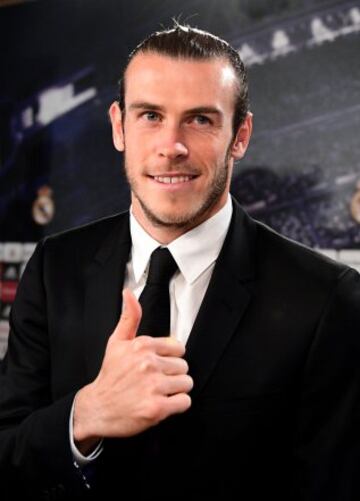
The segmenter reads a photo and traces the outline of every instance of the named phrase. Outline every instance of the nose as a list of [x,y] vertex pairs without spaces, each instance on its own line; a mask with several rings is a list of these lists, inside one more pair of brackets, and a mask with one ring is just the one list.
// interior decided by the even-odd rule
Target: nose
[[185,143],[180,130],[176,126],[168,127],[164,127],[160,134],[159,141],[157,145],[157,153],[160,157],[168,159],[172,161],[182,159],[188,156],[188,149]]

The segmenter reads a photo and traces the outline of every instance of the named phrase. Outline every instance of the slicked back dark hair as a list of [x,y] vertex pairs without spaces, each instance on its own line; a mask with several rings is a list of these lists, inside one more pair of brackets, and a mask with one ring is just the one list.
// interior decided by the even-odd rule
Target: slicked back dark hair
[[235,106],[233,120],[233,134],[235,135],[239,127],[243,122],[249,109],[248,87],[246,70],[238,52],[225,41],[212,34],[202,30],[175,22],[175,26],[171,29],[154,32],[144,40],[131,52],[119,83],[119,95],[118,102],[121,110],[124,114],[125,108],[125,97],[126,69],[133,58],[139,53],[147,53],[151,52],[179,59],[206,60],[217,58],[225,59],[230,63],[234,70],[237,77],[237,82],[235,100]]

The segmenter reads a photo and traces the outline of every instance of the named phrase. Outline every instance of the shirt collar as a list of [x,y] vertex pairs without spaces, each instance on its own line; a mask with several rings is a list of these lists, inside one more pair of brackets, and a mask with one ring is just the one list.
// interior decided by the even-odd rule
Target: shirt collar
[[[173,241],[167,246],[175,260],[186,281],[191,284],[217,259],[230,224],[233,209],[230,195],[229,194],[226,204],[213,216],[196,227],[182,235]],[[139,224],[130,209],[130,230],[132,242],[132,260],[135,282],[138,283],[146,269],[152,252],[161,244],[151,237]]]

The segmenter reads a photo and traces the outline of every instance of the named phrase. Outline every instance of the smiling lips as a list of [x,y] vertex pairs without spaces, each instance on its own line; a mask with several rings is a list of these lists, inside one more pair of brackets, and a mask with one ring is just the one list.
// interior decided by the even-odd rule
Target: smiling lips
[[188,182],[198,176],[192,175],[176,175],[174,176],[152,176],[152,178],[156,181],[160,183],[167,184],[176,184]]

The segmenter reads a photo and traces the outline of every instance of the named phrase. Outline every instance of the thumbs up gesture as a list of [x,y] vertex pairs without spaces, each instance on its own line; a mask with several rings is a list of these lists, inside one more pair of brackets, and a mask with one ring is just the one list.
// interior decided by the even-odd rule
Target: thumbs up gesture
[[185,350],[184,345],[170,337],[156,338],[148,336],[135,336],[141,317],[141,307],[135,296],[126,288],[123,292],[123,312],[115,329],[108,341],[102,365],[98,375],[94,381],[80,390],[75,399],[73,428],[75,442],[83,454],[102,437],[127,437],[137,434],[158,423],[170,415],[186,411],[191,406],[191,400],[188,394],[193,385],[192,378],[187,374],[188,366],[183,357]]

